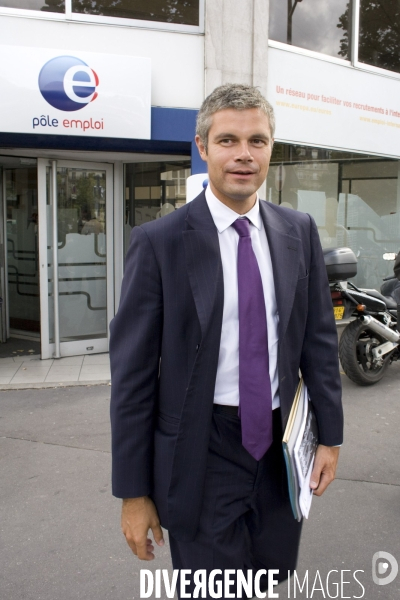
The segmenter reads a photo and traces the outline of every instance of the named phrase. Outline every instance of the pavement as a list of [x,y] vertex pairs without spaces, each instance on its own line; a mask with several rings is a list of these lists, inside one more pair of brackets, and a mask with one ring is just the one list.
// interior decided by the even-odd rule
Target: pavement
[[[75,386],[57,386],[50,389],[13,389],[0,391],[0,598],[7,600],[135,600],[140,597],[139,578],[140,569],[172,569],[167,546],[156,549],[156,560],[141,564],[131,553],[120,530],[120,501],[111,496],[110,485],[109,386],[80,381],[75,374]],[[400,362],[390,367],[384,379],[377,385],[367,388],[357,387],[343,375],[345,419],[345,442],[342,449],[337,478],[321,498],[314,497],[310,518],[304,525],[297,574],[304,591],[284,583],[273,590],[282,598],[364,598],[368,600],[397,600],[400,596],[400,575],[387,585],[377,585],[372,578],[372,558],[377,551],[386,551],[400,562]],[[81,374],[85,364],[83,360],[79,365],[65,365],[79,367]],[[379,575],[381,582],[392,567],[388,565],[386,573]],[[42,384],[56,364],[52,362]],[[167,599],[163,586],[160,598]]]
[[70,386],[92,384],[108,384],[110,380],[110,366],[108,353],[68,357],[56,359],[41,360],[40,355],[11,356],[6,358],[0,358],[0,390],[15,389],[29,389],[62,386]]

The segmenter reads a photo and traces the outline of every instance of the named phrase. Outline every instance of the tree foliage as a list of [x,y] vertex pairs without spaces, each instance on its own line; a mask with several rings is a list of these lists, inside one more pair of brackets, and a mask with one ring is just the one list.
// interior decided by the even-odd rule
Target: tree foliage
[[[199,0],[72,0],[72,11],[76,13],[145,20],[167,22],[194,25],[198,25],[199,15]],[[40,10],[55,12],[65,12],[65,0],[45,0],[45,6]]]
[[351,14],[350,3],[347,3],[345,12],[339,17],[339,22],[337,25],[338,28],[344,30],[343,38],[340,41],[340,50],[338,54],[349,61],[351,57]]
[[[400,73],[400,0],[361,0],[360,9],[359,54],[360,62],[376,66]],[[350,1],[344,13],[340,17],[337,27],[343,29],[344,35],[340,42],[340,48],[339,55],[350,60],[351,16]]]

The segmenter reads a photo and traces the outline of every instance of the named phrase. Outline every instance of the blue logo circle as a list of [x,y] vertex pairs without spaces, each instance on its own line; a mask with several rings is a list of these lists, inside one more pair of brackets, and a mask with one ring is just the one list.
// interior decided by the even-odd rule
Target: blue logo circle
[[59,56],[48,61],[41,69],[38,82],[40,91],[45,100],[52,106],[57,109],[64,111],[74,111],[82,109],[89,103],[96,99],[97,95],[96,89],[99,83],[98,75],[84,62],[76,57],[68,56]]

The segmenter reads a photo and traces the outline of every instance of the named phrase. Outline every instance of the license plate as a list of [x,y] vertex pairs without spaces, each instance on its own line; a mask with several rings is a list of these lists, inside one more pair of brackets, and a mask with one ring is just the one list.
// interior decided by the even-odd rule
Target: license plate
[[345,307],[343,306],[335,306],[337,307],[333,307],[334,315],[335,320],[341,320],[343,317],[345,311]]

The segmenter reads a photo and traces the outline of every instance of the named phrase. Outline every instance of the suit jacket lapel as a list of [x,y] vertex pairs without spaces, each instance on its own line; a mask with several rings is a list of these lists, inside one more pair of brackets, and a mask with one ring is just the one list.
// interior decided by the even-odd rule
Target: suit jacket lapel
[[260,210],[267,236],[270,251],[273,270],[276,297],[279,317],[279,339],[282,340],[286,331],[293,305],[298,276],[299,260],[299,252],[301,240],[295,236],[292,225],[287,221],[270,205],[264,201],[260,201]]
[[196,199],[191,202],[186,220],[187,228],[183,233],[183,238],[186,256],[187,271],[203,336],[206,334],[215,314],[222,315],[223,299],[224,295],[222,265],[217,231],[206,201],[204,191]]

